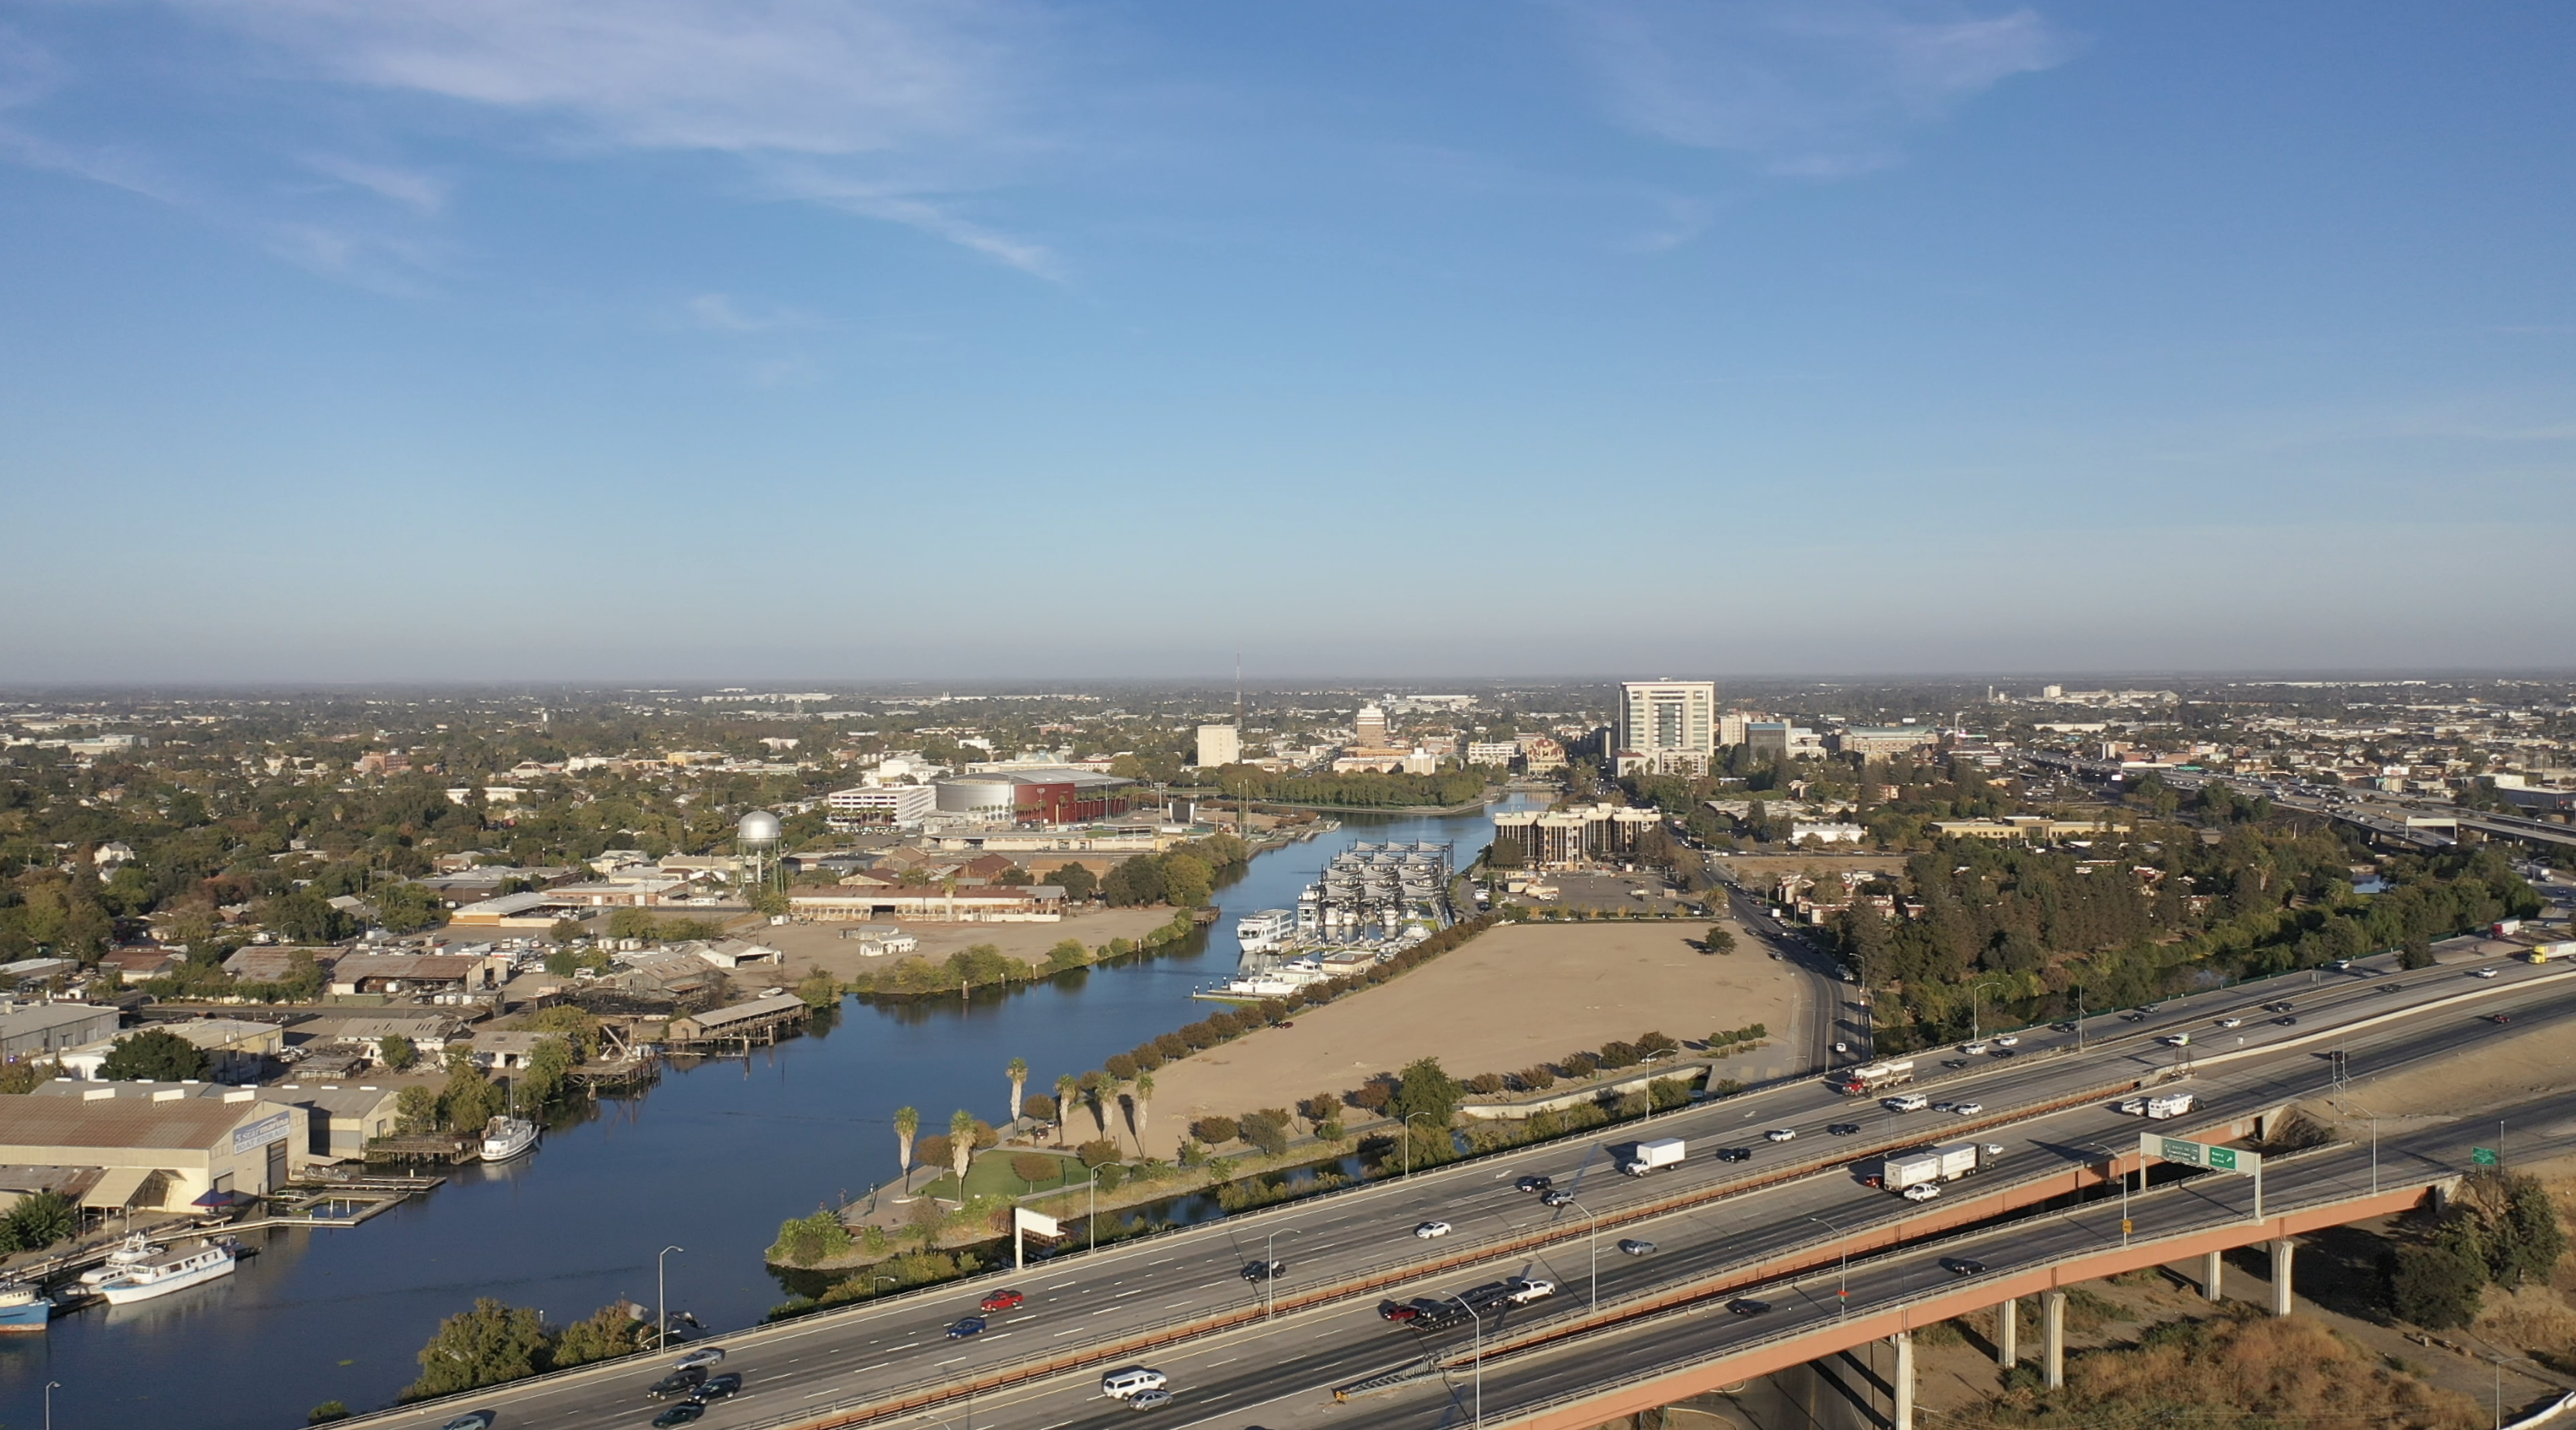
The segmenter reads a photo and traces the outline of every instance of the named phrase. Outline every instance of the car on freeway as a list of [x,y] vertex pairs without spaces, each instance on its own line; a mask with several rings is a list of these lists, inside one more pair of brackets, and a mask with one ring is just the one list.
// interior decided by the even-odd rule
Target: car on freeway
[[743,1376],[738,1373],[727,1373],[712,1377],[691,1394],[691,1399],[703,1404],[734,1396],[742,1392]]
[[966,1316],[946,1327],[946,1336],[950,1339],[960,1339],[969,1338],[982,1333],[989,1325],[983,1316]]
[[1420,1239],[1431,1239],[1441,1237],[1451,1233],[1452,1227],[1448,1222],[1437,1220],[1430,1220],[1418,1224],[1413,1230],[1413,1235]]
[[1862,1129],[1858,1123],[1830,1123],[1826,1129],[1829,1135],[1836,1136],[1857,1135]]
[[1963,1276],[1984,1274],[1988,1269],[1986,1263],[1978,1259],[1966,1257],[1944,1257],[1940,1263],[1944,1269],[1954,1275]]
[[1552,1208],[1563,1207],[1574,1202],[1575,1198],[1571,1190],[1559,1189],[1552,1189],[1542,1194],[1542,1205]]
[[1158,1408],[1171,1402],[1174,1398],[1174,1393],[1166,1389],[1156,1388],[1139,1391],[1127,1398],[1129,1409],[1140,1411]]
[[2146,1012],[2132,1009],[2121,1014],[2122,1020],[2134,1023],[2145,1021],[2148,1016]]
[[1917,1183],[1903,1189],[1901,1195],[1909,1201],[1920,1202],[1932,1200],[1940,1195],[1940,1189],[1938,1185],[1930,1183]]
[[1126,1399],[1146,1391],[1164,1389],[1168,1384],[1167,1376],[1157,1370],[1147,1367],[1133,1366],[1103,1374],[1101,1384],[1102,1394],[1114,1399]]
[[685,1399],[664,1409],[651,1420],[650,1424],[660,1430],[693,1423],[704,1415],[707,1407],[702,1403]]
[[1248,1282],[1258,1282],[1282,1279],[1287,1274],[1288,1266],[1284,1261],[1255,1260],[1242,1267],[1240,1276]]
[[2352,961],[2348,959],[2339,959],[2332,962],[2331,967],[2337,971],[2350,971],[2353,966]]
[[1795,1128],[1772,1128],[1764,1133],[1766,1140],[1775,1143],[1783,1143],[1793,1140],[1797,1134]]
[[1750,1316],[1768,1313],[1772,1308],[1770,1303],[1749,1297],[1739,1297],[1729,1301],[1728,1308],[1731,1313],[1740,1316]]
[[1963,1101],[1953,1105],[1952,1110],[1954,1114],[1964,1116],[1976,1115],[1983,1111],[1982,1103],[1973,1101]]
[[1544,1175],[1534,1175],[1520,1177],[1516,1184],[1516,1189],[1522,1192],[1544,1193],[1552,1188],[1552,1178]]
[[2291,1011],[2295,1006],[2293,1002],[2286,999],[2267,1001],[2261,1006],[2267,1011],[2278,1013]]
[[2499,970],[2491,967],[2470,970],[2469,976],[2484,979],[2491,979],[2499,976]]
[[1649,1240],[1629,1238],[1620,1240],[1616,1248],[1623,1254],[1634,1256],[1644,1256],[1656,1252],[1656,1244]]
[[2489,1022],[2500,1025],[2511,1023],[2511,1015],[2502,1012],[2489,1015]]
[[725,1358],[726,1352],[722,1347],[706,1346],[689,1351],[675,1362],[675,1368],[696,1366],[701,1367],[710,1366],[720,1362]]
[[1980,1039],[1961,1044],[1958,1048],[1959,1052],[1973,1057],[1986,1054],[1990,1049],[1990,1045],[1987,1041]]
[[2237,1016],[2228,1016],[2216,1020],[2216,1026],[2223,1029],[2232,1029],[2242,1026],[2244,1020]]
[[489,1430],[493,1423],[493,1417],[490,1412],[476,1411],[453,1418],[442,1425],[439,1430]]
[[2399,993],[2405,990],[2406,985],[2395,983],[2380,984],[2378,991],[2385,993]]
[[688,1366],[673,1370],[647,1388],[648,1396],[655,1399],[672,1399],[688,1395],[707,1379],[707,1372],[700,1366]]
[[1750,1162],[1753,1154],[1749,1147],[1724,1147],[1718,1149],[1715,1155],[1721,1162]]
[[2295,1015],[2283,1015],[2272,1020],[2277,1026],[2295,1026],[2299,1020]]
[[1016,1289],[1001,1289],[986,1294],[979,1302],[979,1309],[985,1312],[993,1312],[1017,1309],[1025,1304],[1025,1293]]
[[2010,1048],[2017,1046],[2020,1040],[2017,1035],[2006,1034],[1996,1037],[1993,1041],[1997,1047]]
[[1940,1065],[1945,1068],[1955,1070],[1969,1066],[1969,1060],[1962,1058],[1943,1059]]
[[1390,1300],[1381,1302],[1378,1310],[1382,1319],[1394,1322],[1402,1322],[1414,1320],[1421,1314],[1419,1307],[1409,1303],[1401,1303]]
[[1553,1295],[1556,1290],[1554,1282],[1543,1279],[1525,1279],[1519,1281],[1505,1298],[1513,1304],[1526,1304]]

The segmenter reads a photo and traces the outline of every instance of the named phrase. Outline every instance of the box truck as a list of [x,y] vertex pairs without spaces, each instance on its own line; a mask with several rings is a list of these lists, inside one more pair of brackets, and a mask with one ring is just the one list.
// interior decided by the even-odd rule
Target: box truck
[[1621,1170],[1628,1175],[1642,1177],[1653,1171],[1679,1164],[1684,1159],[1685,1145],[1682,1139],[1667,1138],[1644,1141],[1636,1144],[1630,1159],[1623,1164]]

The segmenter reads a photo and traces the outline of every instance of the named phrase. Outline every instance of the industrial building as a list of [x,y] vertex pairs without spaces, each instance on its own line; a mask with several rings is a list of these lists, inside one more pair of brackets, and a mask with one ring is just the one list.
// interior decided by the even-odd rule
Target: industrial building
[[990,824],[1050,825],[1083,823],[1118,818],[1128,812],[1133,781],[1066,766],[1061,772],[1017,771],[943,776],[933,783],[936,814],[963,822]]
[[249,1090],[261,1103],[302,1108],[306,1116],[306,1156],[315,1161],[362,1160],[367,1141],[395,1132],[400,1086],[289,1083],[252,1089],[236,1089],[217,1084],[138,1081],[99,1084],[60,1079],[36,1087],[34,1095],[91,1099],[95,1103],[112,1097],[140,1102],[171,1101],[181,1097],[224,1100]]
[[276,1189],[310,1157],[307,1113],[302,1106],[270,1104],[252,1089],[220,1090],[211,1095],[189,1096],[185,1088],[165,1085],[145,1099],[108,1085],[86,1088],[77,1099],[67,1095],[0,1098],[0,1166],[99,1173],[79,1198],[84,1206],[103,1209],[132,1208],[180,1212],[198,1209],[202,1199],[225,1193],[258,1196]]
[[13,1062],[54,1056],[71,1048],[96,1041],[115,1033],[122,1014],[116,1007],[71,1003],[16,1004],[0,999],[0,1061]]
[[1064,889],[1055,885],[940,888],[865,888],[790,893],[790,915],[799,921],[824,922],[1050,922],[1062,919],[1067,901]]
[[1622,776],[1634,773],[1701,776],[1711,769],[1716,742],[1715,684],[1704,681],[1622,682],[1614,738],[1614,773]]

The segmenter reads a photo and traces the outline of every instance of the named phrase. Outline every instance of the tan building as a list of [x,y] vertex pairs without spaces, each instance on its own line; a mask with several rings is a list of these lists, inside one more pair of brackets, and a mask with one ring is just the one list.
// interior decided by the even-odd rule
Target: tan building
[[86,1207],[188,1211],[211,1192],[265,1195],[282,1184],[293,1169],[309,1161],[307,1113],[301,1106],[270,1104],[249,1088],[193,1097],[183,1088],[165,1088],[146,1100],[106,1086],[72,1096],[0,1098],[0,1164],[96,1170],[102,1174],[81,1199]]

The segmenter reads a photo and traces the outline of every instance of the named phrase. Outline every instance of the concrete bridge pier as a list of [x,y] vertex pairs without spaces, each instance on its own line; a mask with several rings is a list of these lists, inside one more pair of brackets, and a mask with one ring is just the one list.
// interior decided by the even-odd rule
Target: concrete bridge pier
[[1892,1420],[1893,1430],[1914,1430],[1914,1407],[1916,1380],[1914,1346],[1910,1330],[1900,1330],[1891,1339],[1896,1351],[1892,1388],[1893,1411]]
[[2222,1299],[2223,1268],[2223,1254],[2214,1249],[2204,1255],[2201,1291],[2204,1299],[2214,1303]]
[[2017,1320],[2018,1298],[2006,1298],[1997,1309],[1997,1359],[1999,1366],[2008,1371],[2017,1364]]
[[2064,1386],[2064,1313],[2066,1293],[2052,1288],[2043,1295],[2043,1369],[2045,1386],[2054,1389]]
[[2272,1314],[2277,1317],[2284,1317],[2292,1313],[2293,1295],[2292,1277],[2293,1269],[2294,1242],[2288,1238],[2277,1238],[2270,1243],[2271,1259]]

